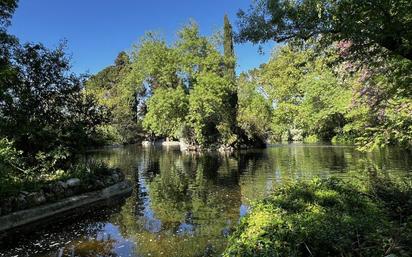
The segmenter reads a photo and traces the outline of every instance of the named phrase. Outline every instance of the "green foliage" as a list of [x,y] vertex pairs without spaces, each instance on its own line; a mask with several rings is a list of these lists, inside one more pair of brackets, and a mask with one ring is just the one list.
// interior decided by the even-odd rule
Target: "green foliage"
[[360,117],[362,115],[370,115],[371,111],[366,109],[367,108],[351,112],[351,115],[355,115],[353,124],[349,124],[345,127],[346,131],[359,130],[358,135],[359,135],[356,139],[357,144],[364,150],[367,150],[377,148],[381,148],[387,145],[399,145],[407,148],[412,145],[412,122],[411,117],[412,103],[410,99],[402,98],[400,99],[390,99],[385,105],[384,109],[381,110],[380,120],[377,122],[374,120],[366,120]]
[[0,197],[18,192],[18,190],[29,190],[37,188],[45,182],[57,178],[63,173],[69,173],[74,164],[75,155],[89,147],[96,145],[96,128],[106,122],[108,113],[107,109],[97,103],[96,99],[84,93],[84,76],[78,76],[70,72],[70,61],[64,52],[64,43],[55,49],[48,49],[41,44],[28,44],[20,45],[17,39],[7,34],[6,29],[12,14],[17,6],[17,1],[8,0],[0,2],[0,147]]
[[[97,136],[95,139],[98,144],[100,145],[115,144],[127,142],[131,142],[125,139],[125,133],[121,133],[118,128],[118,127],[114,125],[107,124],[105,125],[101,125],[96,128],[96,132]],[[130,140],[132,140],[131,137]]]
[[178,32],[178,39],[173,45],[168,46],[163,39],[152,33],[148,33],[135,48],[133,54],[134,60],[129,78],[137,84],[142,84],[148,89],[147,112],[143,124],[148,131],[158,136],[177,138],[184,137],[189,143],[204,146],[217,143],[228,144],[233,144],[236,140],[234,133],[237,99],[233,76],[234,68],[233,45],[231,51],[232,76],[228,76],[227,69],[225,62],[227,58],[218,51],[208,38],[201,36],[197,25],[193,21]]
[[182,88],[159,88],[154,91],[153,96],[147,101],[147,113],[143,121],[143,126],[154,133],[158,136],[168,136],[176,138],[179,138],[181,130],[185,123],[185,119],[188,112],[188,97]]
[[374,55],[377,51],[377,45],[412,61],[412,26],[410,25],[412,5],[411,1],[400,0],[388,1],[379,0],[369,1],[346,0],[340,1],[312,0],[297,1],[277,0],[260,0],[255,2],[248,12],[241,11],[238,13],[240,26],[239,41],[249,40],[255,43],[274,39],[279,42],[288,41],[296,38],[306,40],[310,38],[320,38],[324,46],[336,41],[342,41],[351,42],[350,52],[356,57],[366,54],[366,56]]
[[176,50],[181,63],[181,70],[185,76],[181,76],[184,80],[186,85],[189,89],[193,87],[196,82],[196,76],[199,74],[208,72],[223,75],[222,63],[224,65],[224,58],[214,45],[205,37],[200,35],[199,28],[193,21],[178,32],[179,39],[176,43]]
[[[50,50],[39,44],[28,44],[17,47],[13,55],[12,75],[0,87],[0,134],[14,141],[16,148],[23,151],[26,161],[34,165],[38,164],[36,154],[41,153],[67,152],[71,156],[94,143],[95,127],[105,122],[107,113],[103,107],[97,104],[95,99],[83,94],[83,78],[69,73],[70,64],[64,53],[62,46],[54,50]],[[56,162],[56,166],[63,165],[65,161]]]
[[412,108],[411,101],[412,91],[410,87],[412,80],[411,71],[412,65],[412,61],[396,58],[390,58],[378,68],[372,67],[367,67],[360,71],[358,76],[352,86],[354,93],[351,104],[348,110],[347,119],[349,122],[343,127],[344,134],[353,137],[362,150],[369,150],[375,148],[380,148],[387,145],[398,145],[405,148],[410,148],[412,144],[411,129],[411,118]]
[[239,11],[239,19],[240,31],[238,37],[240,41],[264,42],[273,39],[279,42],[286,41],[287,45],[277,50],[271,60],[262,69],[261,81],[275,107],[272,122],[272,138],[294,140],[311,135],[316,135],[319,139],[346,142],[355,142],[361,151],[391,145],[399,145],[408,149],[411,145],[411,108],[410,104],[411,92],[412,43],[410,21],[412,17],[408,10],[412,8],[410,0],[383,1],[379,0],[370,2],[349,0],[341,1],[301,1],[261,0],[255,2],[247,13]]
[[92,160],[84,161],[72,166],[71,168],[65,171],[62,171],[55,177],[50,178],[53,180],[66,180],[74,177],[80,179],[83,184],[88,185],[94,184],[96,180],[102,177],[111,175],[116,169],[108,166],[105,162],[98,161]]
[[412,250],[412,180],[410,177],[402,179],[376,173],[371,176],[368,190],[375,201],[377,201],[384,207],[386,212],[390,219],[390,228],[388,232],[390,236],[385,242],[385,246],[388,250],[385,252],[387,253],[391,252],[399,256],[408,256]]
[[344,116],[351,98],[351,94],[346,85],[342,85],[333,72],[326,68],[321,68],[305,75],[305,80],[301,82],[304,89],[304,99],[300,106],[300,112],[297,118],[307,133],[318,135],[322,140],[329,140],[335,135],[340,133],[345,122]]
[[401,231],[392,231],[397,226],[397,216],[394,220],[389,214],[397,214],[399,210],[406,211],[403,216],[403,222],[409,222],[410,211],[411,189],[411,183],[401,189],[395,189],[398,184],[386,179],[387,183],[379,183],[375,180],[371,180],[372,193],[361,192],[358,186],[341,180],[333,179],[314,180],[310,182],[301,182],[288,185],[275,189],[270,196],[255,204],[250,214],[242,219],[235,233],[231,236],[229,244],[224,256],[380,256],[392,254],[407,253],[410,241],[410,226],[404,223],[400,227]]
[[22,164],[23,166],[22,157],[22,152],[17,150],[14,146],[12,142],[5,138],[1,138],[0,141],[0,180],[6,180],[10,179],[14,175],[24,172],[24,171],[21,167]]
[[310,135],[315,136],[320,140],[339,142],[355,142],[360,150],[369,150],[383,147],[387,145],[397,145],[407,148],[411,146],[411,123],[410,119],[412,109],[410,101],[411,91],[410,87],[412,62],[405,59],[395,58],[389,58],[378,67],[361,65],[350,62],[338,63],[337,48],[332,47],[315,54],[314,50],[318,44],[316,42],[302,45],[290,44],[277,49],[270,61],[257,71],[257,80],[273,105],[272,125],[270,131],[271,137],[277,140],[288,140],[292,141],[301,140]]
[[151,90],[161,87],[170,87],[175,88],[179,83],[177,75],[179,62],[178,61],[179,57],[175,49],[169,47],[164,40],[154,33],[147,33],[141,40],[139,44],[134,46],[132,69],[129,79],[133,81],[136,85],[142,85],[143,83],[147,83]]
[[310,135],[306,137],[305,137],[303,141],[306,143],[314,143],[319,142],[319,138],[315,135]]
[[28,163],[27,158],[23,156],[23,151],[17,150],[12,141],[5,138],[0,138],[0,198],[19,193],[22,190],[28,191],[37,190],[42,186],[53,181],[64,180],[75,177],[80,179],[85,182],[91,180],[97,176],[108,175],[111,171],[108,166],[103,163],[94,162],[72,163],[66,169],[59,169],[56,163],[68,158],[69,154],[64,148],[56,149],[48,153],[39,152],[34,156],[35,164],[32,162]]
[[258,79],[257,69],[248,73],[242,73],[238,80],[238,113],[237,120],[239,125],[246,134],[248,138],[252,140],[256,138],[263,140],[269,136],[272,116],[272,108],[269,101],[265,96],[262,88],[257,81]]
[[232,118],[228,109],[230,109],[230,103],[228,102],[230,93],[233,92],[231,81],[214,73],[202,73],[197,76],[197,83],[189,97],[189,115],[188,119],[193,128],[197,142],[201,145],[209,145],[218,142],[229,145],[233,144],[236,140],[236,135],[232,134],[230,128]]
[[234,50],[233,39],[233,34],[232,27],[229,20],[227,15],[225,15],[224,18],[224,55],[226,64],[227,74],[228,76],[233,78],[234,80],[236,76],[235,69],[235,62],[236,62]]
[[349,87],[345,81],[339,80],[335,73],[329,65],[334,57],[324,56],[315,57],[312,48],[304,49],[290,45],[287,45],[277,50],[268,64],[263,67],[260,72],[259,78],[268,97],[274,104],[272,123],[272,132],[274,137],[280,139],[284,137],[283,135],[287,134],[287,140],[295,140],[293,130],[303,130],[303,136],[312,135],[316,135],[323,140],[329,140],[335,135],[340,133],[345,123],[344,116],[350,103],[351,97],[351,92]]
[[137,141],[142,130],[140,122],[138,118],[137,107],[138,93],[142,89],[138,86],[128,82],[128,77],[131,71],[131,63],[129,57],[125,52],[121,52],[115,60],[115,64],[104,69],[89,79],[86,84],[86,88],[87,94],[92,95],[97,98],[99,103],[109,109],[111,112],[109,124],[102,127],[98,126],[99,141],[103,144],[114,144],[129,143]]
[[368,184],[368,192],[371,192],[372,197],[384,204],[386,209],[388,210],[388,214],[391,215],[393,221],[406,222],[408,218],[412,215],[412,181],[410,177],[404,178],[396,178],[390,175],[386,174],[380,174],[377,172],[372,172],[369,177],[370,181]]

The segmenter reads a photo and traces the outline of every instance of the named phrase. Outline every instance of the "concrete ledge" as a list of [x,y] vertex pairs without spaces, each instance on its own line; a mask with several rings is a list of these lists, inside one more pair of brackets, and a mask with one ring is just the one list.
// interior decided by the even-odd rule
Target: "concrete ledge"
[[174,146],[178,147],[176,146],[181,146],[181,143],[178,141],[165,141],[161,143],[163,147],[164,146],[171,146],[176,147]]
[[67,217],[66,214],[77,210],[88,211],[97,205],[103,205],[110,204],[110,202],[117,198],[123,197],[131,194],[133,189],[131,183],[125,180],[104,189],[66,198],[58,202],[44,205],[25,210],[19,211],[0,217],[0,234],[9,232],[9,231],[26,226],[30,226],[37,223],[52,220],[58,217],[61,218],[62,216]]

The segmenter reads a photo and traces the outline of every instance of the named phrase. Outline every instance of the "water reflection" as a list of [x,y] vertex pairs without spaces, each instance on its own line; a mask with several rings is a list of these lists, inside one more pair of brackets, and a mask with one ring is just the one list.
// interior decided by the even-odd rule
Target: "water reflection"
[[411,172],[411,154],[393,150],[388,150],[366,154],[357,153],[352,147],[320,145],[287,145],[273,147],[263,150],[252,150],[229,155],[210,154],[202,155],[183,154],[176,148],[161,149],[133,146],[122,148],[97,151],[86,157],[105,161],[110,165],[120,167],[135,184],[133,195],[116,208],[88,214],[81,218],[38,231],[32,235],[8,242],[2,242],[0,256],[134,256],[218,256],[224,249],[227,237],[241,216],[245,215],[251,202],[261,197],[279,184],[300,179],[308,179],[314,176],[327,176],[334,175],[348,177],[355,176],[369,167],[400,175]]

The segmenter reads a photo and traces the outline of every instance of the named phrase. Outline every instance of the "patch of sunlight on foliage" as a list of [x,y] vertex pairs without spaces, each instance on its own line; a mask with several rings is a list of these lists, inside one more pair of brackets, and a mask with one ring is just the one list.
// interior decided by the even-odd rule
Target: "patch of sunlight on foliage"
[[[404,254],[410,250],[411,236],[412,185],[411,180],[397,181],[377,175],[370,177],[368,181],[348,182],[336,178],[322,179],[315,179],[309,182],[298,182],[276,188],[270,196],[254,204],[251,213],[242,219],[237,229],[230,238],[224,256],[343,256],[385,256],[389,254]],[[362,187],[357,183],[368,183]]]
[[318,137],[319,136],[314,135],[310,135],[304,138],[304,140],[305,143],[315,143],[320,141]]

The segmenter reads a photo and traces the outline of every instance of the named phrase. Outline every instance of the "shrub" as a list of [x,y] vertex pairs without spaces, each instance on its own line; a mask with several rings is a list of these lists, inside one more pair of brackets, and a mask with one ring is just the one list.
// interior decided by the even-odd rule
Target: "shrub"
[[308,135],[308,136],[304,138],[304,142],[307,143],[315,143],[320,141],[318,137],[319,136],[313,135]]
[[300,182],[284,186],[274,190],[271,196],[255,204],[252,211],[241,222],[238,228],[230,238],[229,244],[223,256],[362,256],[384,256],[385,252],[382,231],[386,231],[389,221],[384,212],[375,201],[365,194],[360,192],[355,186],[337,179],[327,179],[321,180],[317,179],[310,182]]
[[54,181],[65,180],[75,177],[80,179],[85,183],[91,184],[94,179],[112,174],[115,170],[111,168],[106,164],[102,162],[90,161],[78,161],[74,164],[69,165],[63,169],[56,168],[55,163],[62,159],[67,158],[65,151],[52,151],[48,153],[38,152],[35,157],[37,165],[28,166],[25,159],[22,155],[22,151],[16,150],[14,143],[6,138],[0,138],[0,201],[4,198],[18,194],[21,190],[28,191],[37,191],[43,186]]
[[397,254],[397,256],[411,256],[412,250],[412,177],[393,177],[387,174],[384,176],[377,172],[372,172],[368,185],[368,192],[371,198],[382,206],[390,220],[389,230],[387,231],[388,237],[385,241],[385,247],[387,248],[387,252],[392,252]]
[[14,146],[12,141],[11,141],[6,138],[0,138],[0,178],[8,177],[11,176],[22,169],[18,167],[22,164],[21,157],[21,151],[16,150]]

